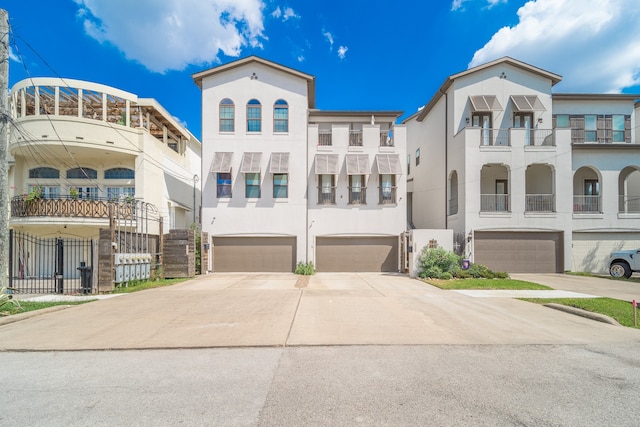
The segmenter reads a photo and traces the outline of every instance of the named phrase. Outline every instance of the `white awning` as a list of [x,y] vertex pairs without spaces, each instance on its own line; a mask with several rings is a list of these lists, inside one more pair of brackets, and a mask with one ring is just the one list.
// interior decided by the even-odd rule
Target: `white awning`
[[271,160],[269,172],[272,174],[281,174],[289,172],[289,157],[290,153],[271,153]]
[[315,159],[315,173],[318,175],[334,175],[339,174],[338,154],[316,154]]
[[401,175],[402,171],[400,159],[398,154],[376,154],[376,161],[379,175],[388,174],[397,175]]
[[233,154],[232,152],[217,152],[215,154],[211,169],[211,173],[231,173],[231,165]]
[[370,174],[369,159],[367,154],[346,154],[346,167],[347,175],[366,175]]
[[544,111],[546,110],[543,105],[536,95],[513,95],[510,97],[517,111]]
[[490,95],[478,95],[476,96],[470,96],[470,101],[472,105],[474,111],[478,112],[487,111],[499,111],[503,109],[496,96]]
[[247,152],[243,154],[243,158],[241,167],[240,172],[243,173],[259,173],[261,169],[260,168],[260,164],[262,153],[258,152]]

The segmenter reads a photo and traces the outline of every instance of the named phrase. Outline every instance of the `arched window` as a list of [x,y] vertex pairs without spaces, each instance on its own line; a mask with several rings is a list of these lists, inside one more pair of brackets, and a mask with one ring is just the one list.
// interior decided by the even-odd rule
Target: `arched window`
[[231,99],[225,98],[220,102],[219,109],[219,132],[235,132],[235,122],[234,118],[235,112],[235,107],[233,102]]
[[87,168],[75,168],[67,170],[67,179],[97,179],[97,172],[95,169]]
[[29,178],[43,178],[56,179],[60,178],[60,174],[59,170],[53,168],[47,167],[37,167],[39,168],[29,169]]
[[104,179],[135,179],[135,171],[131,169],[125,168],[113,168],[104,171]]
[[247,132],[261,132],[261,105],[259,101],[255,99],[251,99],[247,104]]
[[280,99],[275,102],[274,107],[274,132],[288,132],[288,126],[289,118],[288,109],[288,105],[286,101],[282,99]]

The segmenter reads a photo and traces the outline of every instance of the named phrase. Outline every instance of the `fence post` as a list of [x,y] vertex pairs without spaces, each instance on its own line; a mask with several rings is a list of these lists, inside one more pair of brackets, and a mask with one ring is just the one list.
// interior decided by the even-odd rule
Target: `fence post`
[[13,243],[14,245],[13,236],[14,232],[12,228],[9,231],[9,239],[8,246],[9,250],[8,257],[8,287],[13,287],[13,262],[14,258]]
[[63,294],[64,290],[64,244],[63,239],[57,237],[56,241],[57,263],[56,273],[57,287],[57,293]]

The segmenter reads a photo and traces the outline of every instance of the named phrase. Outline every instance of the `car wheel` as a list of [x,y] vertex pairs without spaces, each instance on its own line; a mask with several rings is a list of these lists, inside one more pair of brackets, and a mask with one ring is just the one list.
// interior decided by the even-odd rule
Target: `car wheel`
[[632,272],[628,264],[623,262],[614,262],[610,267],[610,276],[617,278],[631,278]]

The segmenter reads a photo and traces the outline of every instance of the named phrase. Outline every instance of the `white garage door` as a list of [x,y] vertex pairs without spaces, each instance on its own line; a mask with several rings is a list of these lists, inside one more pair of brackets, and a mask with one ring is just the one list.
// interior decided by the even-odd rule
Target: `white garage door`
[[635,249],[640,248],[640,233],[573,233],[572,262],[572,271],[581,271],[597,273],[604,273],[608,272],[607,261],[611,252],[617,250]]

